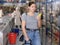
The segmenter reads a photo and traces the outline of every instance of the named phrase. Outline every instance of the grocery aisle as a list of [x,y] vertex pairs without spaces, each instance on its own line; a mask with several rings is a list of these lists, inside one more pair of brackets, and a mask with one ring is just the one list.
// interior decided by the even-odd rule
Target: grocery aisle
[[[50,0],[49,2],[48,0],[44,0],[44,1],[42,0],[40,1],[35,0],[37,6],[37,12],[39,12],[39,15],[42,12],[42,15],[43,15],[43,19],[42,19],[43,22],[42,24],[44,25],[42,27],[40,31],[41,43],[42,45],[60,45],[59,43],[59,39],[60,38],[59,35],[60,35],[60,31],[59,31],[60,29],[59,29],[60,27],[57,26],[60,26],[59,24],[60,24],[59,22],[60,22],[60,14],[59,14],[60,13],[60,1],[54,1],[54,0]],[[16,7],[16,5],[15,6],[12,5],[11,7],[10,6],[5,6],[4,5],[2,6],[4,11],[4,14],[6,14],[6,13],[12,13],[14,8]],[[20,38],[22,32],[19,33],[19,36],[17,37],[16,44],[15,45],[22,45],[24,42],[19,41],[19,38]],[[13,28],[11,27],[12,26],[12,23],[14,21],[8,22],[8,26],[6,27]],[[24,5],[23,7],[20,7],[22,9],[20,10],[22,13],[26,11]],[[5,32],[4,34],[6,33],[6,30],[8,28],[4,29],[4,32]],[[5,38],[3,40],[6,39],[7,40],[7,39],[6,39],[7,37],[6,36],[7,34],[5,35]],[[7,33],[8,33],[8,30],[7,30]],[[7,45],[10,45],[9,43]],[[25,5],[26,3],[24,3]],[[40,11],[42,11],[40,12]],[[2,42],[2,43],[4,43]],[[26,0],[27,1],[27,0]],[[13,3],[12,4],[13,4]],[[23,3],[22,4],[23,4]],[[23,9],[24,8],[24,9]],[[8,19],[9,20],[9,19]],[[5,21],[5,20],[4,20]],[[57,23],[58,22],[58,23]],[[58,24],[58,25],[57,24]],[[5,41],[6,42],[6,41]]]

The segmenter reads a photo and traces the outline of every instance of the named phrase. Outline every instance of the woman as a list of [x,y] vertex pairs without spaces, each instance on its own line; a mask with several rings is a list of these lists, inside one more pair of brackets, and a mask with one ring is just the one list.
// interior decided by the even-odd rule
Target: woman
[[41,45],[40,41],[41,42],[40,40],[39,29],[41,26],[41,20],[38,16],[38,13],[34,12],[36,11],[36,4],[33,2],[29,2],[28,9],[30,10],[28,12],[23,14],[22,17],[22,30],[26,41],[26,45],[29,45],[29,40],[31,40],[32,45]]
[[21,15],[19,9],[20,11],[19,7],[16,7],[16,8],[12,14],[12,16],[14,19],[14,25],[19,28],[21,27],[21,20],[20,22]]

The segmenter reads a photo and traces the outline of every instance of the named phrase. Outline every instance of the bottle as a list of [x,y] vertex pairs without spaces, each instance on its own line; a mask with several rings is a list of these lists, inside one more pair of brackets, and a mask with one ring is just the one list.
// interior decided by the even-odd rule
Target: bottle
[[38,15],[40,18],[42,14],[40,13]]
[[2,8],[0,11],[0,17],[4,16],[3,15]]

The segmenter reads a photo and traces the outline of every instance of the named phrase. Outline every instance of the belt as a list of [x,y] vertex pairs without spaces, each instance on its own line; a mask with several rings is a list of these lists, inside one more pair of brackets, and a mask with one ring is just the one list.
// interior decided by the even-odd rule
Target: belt
[[40,29],[32,29],[26,28],[26,30],[32,31],[36,31]]

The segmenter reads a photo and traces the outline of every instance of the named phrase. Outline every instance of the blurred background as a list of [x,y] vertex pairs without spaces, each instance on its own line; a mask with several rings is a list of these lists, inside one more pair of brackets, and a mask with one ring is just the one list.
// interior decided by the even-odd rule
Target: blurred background
[[42,22],[42,27],[40,31],[41,37],[41,41],[42,39],[41,44],[44,45],[60,45],[60,0],[0,0],[0,7],[2,8],[3,12],[4,15],[2,16],[5,16],[13,12],[14,10],[15,7],[16,9],[17,5],[20,9],[21,15],[25,12],[29,11],[27,10],[28,4],[30,1],[34,1],[36,3],[37,7],[36,13],[37,12],[42,13],[42,17],[41,15],[42,20],[43,24]]

